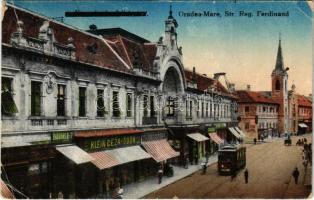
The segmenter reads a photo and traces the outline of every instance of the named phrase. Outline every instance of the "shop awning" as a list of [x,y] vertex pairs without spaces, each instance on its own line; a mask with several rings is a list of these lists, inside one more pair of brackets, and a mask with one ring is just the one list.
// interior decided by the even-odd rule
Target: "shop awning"
[[237,132],[243,137],[247,137],[246,136],[242,130],[238,127],[234,127]]
[[81,164],[89,162],[93,160],[93,159],[88,153],[84,151],[80,148],[74,145],[58,145],[57,147],[56,145],[56,150],[63,154],[63,155],[71,160],[77,164]]
[[156,140],[144,142],[143,141],[142,145],[149,154],[153,157],[156,162],[160,162],[171,158],[176,157],[180,155],[180,153],[175,151],[169,144],[167,140],[163,139],[164,140]]
[[1,195],[0,197],[4,199],[15,199],[14,195],[13,194],[3,180],[0,180],[1,186],[0,184],[1,188]]
[[209,135],[210,139],[214,141],[215,143],[220,144],[224,143],[224,140],[219,137],[216,132],[212,132],[214,133],[209,133]]
[[200,142],[208,140],[209,138],[199,133],[193,133],[191,134],[187,134],[187,136],[194,140],[198,142]]
[[230,127],[228,128],[229,130],[236,138],[240,139],[243,137],[233,128],[235,127]]
[[309,126],[305,125],[307,124],[301,123],[297,125],[302,128],[307,128]]
[[107,151],[100,151],[98,152],[91,153],[88,155],[91,155],[94,159],[95,160],[91,161],[95,166],[101,170],[110,168],[116,166],[120,164],[118,160],[113,156],[107,153],[105,152]]
[[138,160],[146,159],[151,158],[151,155],[146,152],[138,145],[134,146],[126,147],[123,148],[119,148],[111,150],[108,150],[105,152],[118,160],[119,164],[122,164],[132,162]]

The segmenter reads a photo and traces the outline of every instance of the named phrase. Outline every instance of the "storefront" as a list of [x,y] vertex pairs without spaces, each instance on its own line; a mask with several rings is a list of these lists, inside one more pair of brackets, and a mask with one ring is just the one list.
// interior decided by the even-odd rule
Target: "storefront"
[[208,151],[211,155],[212,154],[218,151],[220,145],[221,147],[224,143],[224,140],[220,138],[217,134],[216,129],[215,127],[209,127],[208,130],[208,135],[210,139],[209,142],[209,147]]
[[189,133],[191,134],[187,134],[187,140],[190,148],[189,149],[189,154],[193,156],[190,156],[190,162],[192,159],[192,162],[197,163],[201,158],[205,156],[205,141],[209,140],[209,138],[205,136],[200,133]]

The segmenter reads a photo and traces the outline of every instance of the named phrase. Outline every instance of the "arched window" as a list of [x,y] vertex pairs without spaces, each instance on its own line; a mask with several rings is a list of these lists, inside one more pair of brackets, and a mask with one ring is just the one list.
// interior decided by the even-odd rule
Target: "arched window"
[[278,80],[276,80],[275,87],[276,90],[280,90],[280,81]]

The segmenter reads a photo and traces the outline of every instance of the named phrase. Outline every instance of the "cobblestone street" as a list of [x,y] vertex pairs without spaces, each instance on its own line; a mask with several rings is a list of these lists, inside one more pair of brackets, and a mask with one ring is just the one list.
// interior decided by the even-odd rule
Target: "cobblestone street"
[[[292,146],[284,146],[283,139],[277,139],[264,143],[255,145],[251,144],[247,144],[247,164],[246,166],[249,171],[249,183],[245,185],[244,178],[244,170],[239,171],[237,177],[232,182],[230,176],[220,176],[218,175],[216,163],[209,167],[206,175],[202,175],[200,170],[193,174],[146,196],[143,198],[171,198],[175,197],[182,198],[304,198],[308,197],[311,191],[310,187],[304,185],[304,168],[302,164],[302,147],[295,145],[297,139],[307,137],[308,143],[312,141],[311,135],[307,134],[306,136],[298,137],[292,137]],[[299,184],[295,185],[292,175],[292,172],[296,166],[300,170]]]

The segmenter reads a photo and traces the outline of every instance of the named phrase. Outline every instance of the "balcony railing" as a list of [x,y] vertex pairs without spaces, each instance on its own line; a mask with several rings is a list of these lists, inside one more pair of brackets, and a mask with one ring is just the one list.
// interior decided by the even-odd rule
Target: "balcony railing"
[[143,117],[142,120],[142,124],[144,125],[148,125],[157,124],[157,117]]

